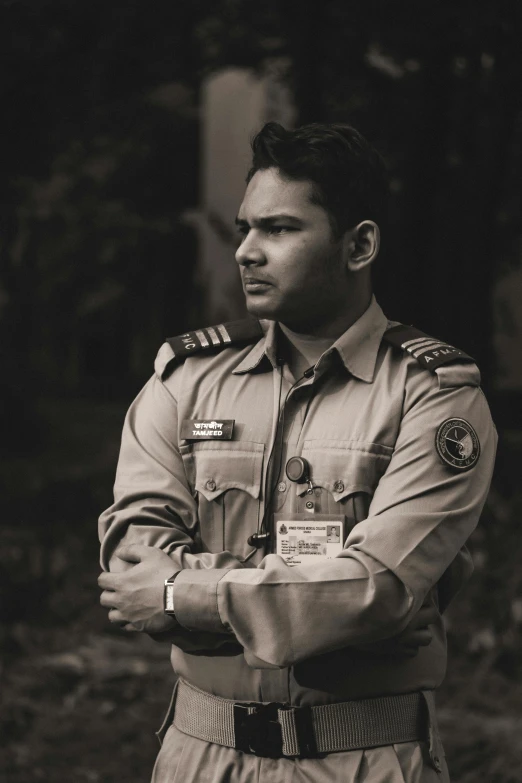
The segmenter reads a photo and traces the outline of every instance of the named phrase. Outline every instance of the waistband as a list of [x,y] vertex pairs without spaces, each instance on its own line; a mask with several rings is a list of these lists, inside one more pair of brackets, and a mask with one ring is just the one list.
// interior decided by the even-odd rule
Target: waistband
[[316,758],[329,753],[367,748],[426,739],[428,734],[425,703],[421,692],[359,700],[309,707],[295,707],[284,703],[237,702],[207,693],[180,678],[178,682],[173,723],[178,730],[193,737],[260,756],[272,758],[293,757]]

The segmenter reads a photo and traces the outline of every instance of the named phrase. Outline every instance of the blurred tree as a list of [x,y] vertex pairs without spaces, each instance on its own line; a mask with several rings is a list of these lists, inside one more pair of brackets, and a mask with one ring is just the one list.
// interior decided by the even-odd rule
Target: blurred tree
[[387,250],[377,268],[377,289],[388,313],[462,345],[488,369],[491,337],[490,294],[496,262],[506,247],[506,236],[520,236],[520,184],[507,174],[521,148],[520,97],[522,91],[521,4],[510,0],[422,3],[404,0],[392,6],[380,0],[349,6],[342,0],[324,0],[307,11],[297,1],[198,0],[190,4],[157,2],[152,10],[143,1],[113,3],[17,0],[1,6],[0,42],[5,65],[0,75],[0,93],[5,117],[0,163],[5,174],[2,186],[2,327],[9,332],[22,365],[50,385],[84,389],[88,378],[103,381],[104,395],[133,375],[143,375],[162,336],[204,318],[197,310],[193,274],[196,250],[193,234],[179,219],[198,199],[198,87],[204,74],[232,64],[260,68],[268,57],[287,56],[292,65],[288,74],[303,121],[348,121],[361,128],[384,153],[390,168],[393,195]]
[[89,378],[110,380],[111,386],[133,374],[141,376],[165,333],[184,327],[190,308],[195,245],[191,232],[179,221],[180,212],[197,202],[198,160],[198,114],[190,41],[195,19],[180,5],[159,3],[153,16],[143,3],[117,3],[109,8],[100,2],[69,3],[52,0],[39,3],[12,3],[1,7],[0,42],[5,63],[0,80],[0,95],[8,123],[4,123],[0,162],[4,176],[2,183],[2,326],[10,336],[17,367],[48,388],[83,389]]

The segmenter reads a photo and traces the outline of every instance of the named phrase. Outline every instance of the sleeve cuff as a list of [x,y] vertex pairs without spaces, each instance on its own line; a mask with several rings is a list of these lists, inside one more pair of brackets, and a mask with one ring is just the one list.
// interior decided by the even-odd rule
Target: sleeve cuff
[[230,633],[230,629],[223,624],[219,613],[217,592],[219,581],[227,574],[229,569],[185,569],[180,571],[174,583],[174,602],[176,619],[186,629],[194,631],[198,630],[219,633],[225,632]]

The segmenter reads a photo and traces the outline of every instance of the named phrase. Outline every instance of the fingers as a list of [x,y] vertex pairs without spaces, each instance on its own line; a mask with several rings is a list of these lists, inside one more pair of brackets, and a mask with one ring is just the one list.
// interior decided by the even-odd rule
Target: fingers
[[422,607],[406,628],[406,631],[411,630],[415,630],[427,627],[427,626],[436,623],[440,614],[434,606]]
[[108,591],[106,590],[101,593],[100,599],[100,603],[103,607],[107,608],[111,608],[115,606],[116,600],[116,594],[112,591]]
[[407,645],[417,645],[419,639],[423,639],[427,636],[431,639],[433,635],[428,626],[421,628],[412,628],[410,627],[406,629],[399,635],[395,638],[401,643]]
[[132,563],[138,563],[152,551],[156,551],[156,547],[149,547],[145,545],[137,544],[130,544],[119,547],[115,552],[116,556],[122,560]]
[[404,652],[412,650],[416,653],[419,647],[427,646],[431,643],[433,636],[432,632],[427,628],[404,632],[396,639],[397,649]]
[[415,647],[422,647],[427,646],[432,642],[433,634],[427,629],[421,629],[415,633],[413,643]]
[[128,622],[123,616],[119,610],[113,607],[108,613],[108,618],[111,623],[120,625],[124,627]]
[[98,585],[103,589],[114,590],[116,585],[117,579],[117,574],[106,572],[102,572],[98,578]]
[[108,613],[108,618],[111,623],[115,625],[119,625],[121,629],[127,632],[138,632],[137,628],[126,620],[118,609],[112,608]]
[[[138,629],[133,625],[125,618],[120,610],[113,606],[112,606],[108,613],[108,618],[111,623],[115,625],[119,625],[121,629],[127,632],[138,632]],[[109,597],[104,598],[105,602],[104,606],[107,605],[107,601],[110,600],[110,594],[104,594]]]
[[394,646],[390,651],[392,654],[411,658],[417,655],[420,647],[428,646],[432,640],[432,634],[428,630],[416,632],[406,640],[397,641]]

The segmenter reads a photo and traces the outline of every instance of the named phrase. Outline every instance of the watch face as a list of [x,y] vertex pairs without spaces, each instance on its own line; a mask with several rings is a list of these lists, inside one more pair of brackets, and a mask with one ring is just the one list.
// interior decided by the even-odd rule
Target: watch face
[[464,419],[456,418],[447,420],[439,427],[436,437],[436,445],[438,453],[444,463],[457,470],[463,471],[468,470],[476,464],[480,455],[480,444],[477,434],[471,425]]
[[174,583],[165,583],[164,608],[164,613],[174,613]]

